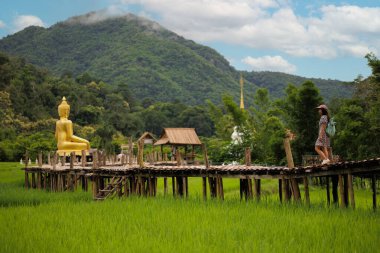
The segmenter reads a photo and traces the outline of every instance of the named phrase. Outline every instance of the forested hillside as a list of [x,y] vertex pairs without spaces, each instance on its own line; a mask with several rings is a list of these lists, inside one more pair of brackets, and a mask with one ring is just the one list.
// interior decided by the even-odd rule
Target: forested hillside
[[[117,18],[112,18],[96,22],[91,21],[96,13],[91,13],[81,16],[75,17],[47,28],[31,27],[0,40],[0,50],[14,56],[21,56],[31,63],[48,69],[58,76],[77,76],[85,72],[112,85],[126,84],[137,99],[142,100],[147,98],[154,101],[163,101],[167,102],[179,100],[188,105],[203,104],[207,98],[219,104],[221,95],[228,93],[237,99],[239,95],[239,79],[240,73],[230,66],[226,59],[211,48],[203,46],[179,36],[156,23],[130,14]],[[276,97],[285,96],[284,88],[289,82],[298,86],[307,80],[306,78],[271,72],[244,72],[246,100],[248,104],[253,105],[253,95],[258,87],[268,88],[272,96]],[[338,81],[316,79],[312,81],[321,89],[323,97],[328,100],[335,96],[348,97],[352,94],[352,88]]]
[[[203,105],[190,106],[180,101],[170,102],[157,102],[147,99],[142,101],[133,99],[126,84],[110,85],[87,74],[82,74],[75,77],[66,76],[56,77],[44,70],[27,63],[22,59],[0,54],[0,141],[0,161],[17,160],[27,151],[33,156],[39,151],[55,150],[54,129],[55,122],[58,117],[57,108],[64,94],[71,106],[70,118],[75,123],[74,130],[78,135],[90,140],[92,147],[105,149],[109,152],[119,152],[120,144],[126,142],[126,137],[132,136],[136,138],[146,130],[159,135],[164,127],[194,127],[209,148],[210,158],[215,162],[234,161],[242,159],[239,155],[244,154],[243,149],[248,146],[252,146],[252,157],[254,161],[269,164],[280,164],[284,162],[283,140],[286,128],[292,130],[297,137],[293,144],[295,161],[299,162],[302,155],[313,151],[318,125],[318,115],[315,107],[323,101],[318,88],[310,80],[303,83],[298,87],[289,84],[285,90],[285,96],[280,99],[272,99],[267,88],[258,88],[253,97],[254,104],[245,110],[240,110],[236,99],[228,95],[221,96],[218,104],[209,101]],[[337,122],[337,134],[333,139],[334,152],[346,159],[354,159],[372,157],[380,153],[379,132],[379,71],[380,61],[373,55],[367,55],[369,64],[374,74],[369,78],[353,84],[356,89],[353,99],[335,99],[329,106]],[[231,145],[231,136],[234,126],[238,126],[239,131],[243,134],[243,142],[237,145]]]

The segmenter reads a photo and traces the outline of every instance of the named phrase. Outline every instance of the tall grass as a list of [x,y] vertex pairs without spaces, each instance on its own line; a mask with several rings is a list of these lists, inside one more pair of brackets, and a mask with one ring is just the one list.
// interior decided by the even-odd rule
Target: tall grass
[[356,210],[331,207],[326,209],[324,202],[324,191],[314,187],[311,192],[312,206],[288,204],[282,206],[274,193],[277,185],[270,181],[263,181],[264,196],[260,202],[252,201],[239,201],[237,180],[225,180],[226,201],[212,200],[204,201],[200,198],[201,182],[198,178],[189,181],[190,197],[186,199],[175,199],[170,196],[164,197],[160,190],[158,198],[133,198],[107,200],[103,202],[92,202],[91,194],[82,192],[52,193],[36,190],[23,190],[23,174],[18,165],[0,163],[0,252],[240,252],[380,252],[380,212],[373,212],[363,199],[370,199],[370,193],[364,190],[356,191],[356,199],[360,206]]

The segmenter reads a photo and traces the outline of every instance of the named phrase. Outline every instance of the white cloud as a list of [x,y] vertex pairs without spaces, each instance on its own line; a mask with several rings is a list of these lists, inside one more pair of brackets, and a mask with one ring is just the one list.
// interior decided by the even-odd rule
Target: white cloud
[[6,25],[5,24],[1,19],[0,21],[0,29],[5,28]]
[[112,5],[108,7],[108,8],[94,12],[91,12],[85,15],[73,17],[65,22],[72,23],[91,24],[105,20],[111,18],[123,16],[127,14],[126,12],[115,5]]
[[241,60],[247,65],[251,66],[254,71],[275,71],[289,73],[294,73],[296,70],[296,66],[290,63],[280,56],[266,56],[255,58],[249,56]]
[[39,17],[31,15],[17,15],[13,21],[13,31],[16,32],[21,30],[29,26],[39,26],[44,27],[45,25]]
[[144,13],[151,13],[160,16],[159,23],[171,30],[187,38],[202,42],[213,41],[219,41],[252,47],[258,49],[274,49],[290,55],[302,57],[334,58],[343,55],[349,55],[362,57],[365,48],[373,50],[380,51],[380,46],[378,39],[380,32],[380,8],[371,8],[346,5],[341,6],[329,5],[323,6],[318,9],[310,10],[310,16],[306,17],[297,16],[292,8],[292,1],[280,0],[189,0],[119,0],[125,4],[139,4],[143,7]]

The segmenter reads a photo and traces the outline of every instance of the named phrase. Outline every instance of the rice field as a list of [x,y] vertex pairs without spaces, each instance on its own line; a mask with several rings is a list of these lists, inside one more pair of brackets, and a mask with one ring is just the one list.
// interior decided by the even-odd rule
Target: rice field
[[311,206],[291,204],[281,205],[277,198],[277,181],[262,181],[263,197],[259,203],[255,201],[240,201],[239,196],[238,180],[224,180],[226,201],[210,200],[205,202],[201,198],[201,179],[189,179],[189,199],[175,199],[171,196],[163,197],[162,181],[159,184],[158,198],[141,198],[137,197],[107,200],[102,202],[94,202],[90,193],[79,190],[75,192],[53,193],[36,190],[24,190],[23,185],[23,173],[17,163],[0,163],[0,252],[380,252],[380,213],[372,211],[371,191],[363,189],[355,189],[356,210],[326,207],[324,190],[317,187],[311,187]]

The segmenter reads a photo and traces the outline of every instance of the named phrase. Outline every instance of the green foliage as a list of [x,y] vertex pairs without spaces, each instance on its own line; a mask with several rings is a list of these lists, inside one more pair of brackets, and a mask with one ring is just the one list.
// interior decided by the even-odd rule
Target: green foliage
[[337,153],[347,159],[365,159],[371,157],[378,157],[380,153],[380,66],[380,60],[372,53],[366,56],[368,63],[372,70],[372,75],[367,79],[363,80],[359,79],[356,83],[356,89],[353,99],[339,100],[334,108],[337,120],[337,136],[333,138]]
[[320,96],[318,88],[311,81],[307,81],[298,88],[293,85],[288,85],[287,90],[286,88],[287,95],[284,101],[280,105],[284,111],[285,115],[284,118],[286,127],[296,134],[296,139],[292,147],[294,151],[293,155],[299,163],[303,154],[314,152],[314,144],[318,134],[318,127],[319,117],[318,112],[315,108],[322,103],[322,97]]

